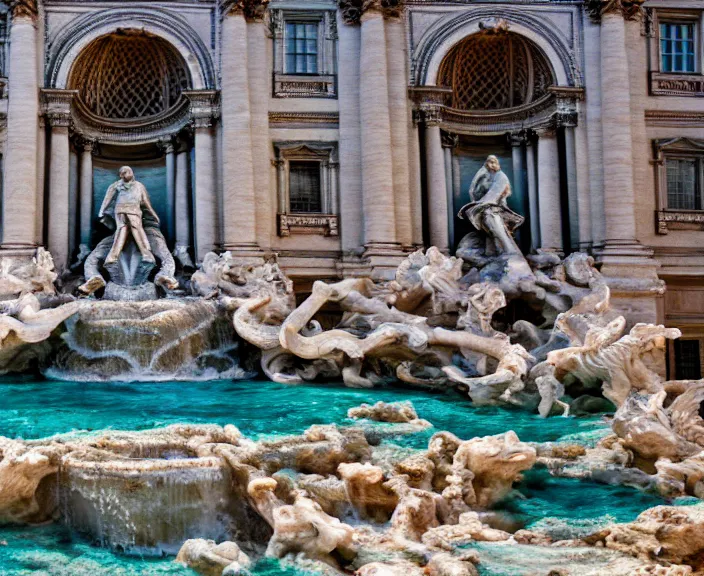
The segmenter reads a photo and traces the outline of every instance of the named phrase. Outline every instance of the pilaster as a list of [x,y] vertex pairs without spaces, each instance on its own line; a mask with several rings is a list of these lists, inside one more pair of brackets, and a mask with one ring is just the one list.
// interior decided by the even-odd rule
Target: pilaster
[[626,23],[641,17],[643,0],[591,0],[587,5],[587,10],[594,21],[600,22],[601,104],[603,147],[605,232],[604,248],[597,254],[602,272],[612,290],[614,306],[628,312],[633,321],[655,322],[657,318],[657,298],[664,293],[664,284],[657,276],[658,262],[653,259],[653,251],[645,247],[637,240],[636,229],[631,123],[630,83],[628,61],[626,57]]
[[222,2],[222,53],[237,65],[222,66],[221,86],[222,110],[221,116],[222,130],[222,233],[222,247],[232,252],[235,257],[241,256],[246,260],[253,258],[261,260],[263,254],[257,242],[255,189],[252,124],[252,96],[250,88],[248,32],[247,22],[262,19],[267,5],[267,0],[238,0]]

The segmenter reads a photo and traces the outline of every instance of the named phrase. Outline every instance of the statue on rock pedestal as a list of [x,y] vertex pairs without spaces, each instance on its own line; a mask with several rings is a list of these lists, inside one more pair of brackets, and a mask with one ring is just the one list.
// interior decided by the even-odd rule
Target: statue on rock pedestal
[[114,234],[102,240],[86,259],[84,267],[86,282],[78,289],[85,294],[91,294],[107,285],[100,269],[100,260],[104,269],[109,273],[111,282],[106,287],[105,298],[113,300],[147,300],[156,298],[156,288],[147,279],[156,265],[156,257],[161,261],[161,268],[155,278],[155,283],[167,290],[176,290],[179,282],[174,278],[175,264],[162,233],[159,229],[160,219],[152,206],[145,186],[135,179],[133,170],[127,165],[119,170],[120,179],[108,188],[98,215],[104,225],[116,230]]
[[505,201],[511,194],[511,185],[496,156],[490,155],[483,166],[473,178],[469,192],[471,202],[461,208],[458,217],[469,221],[475,229],[463,237],[455,253],[466,262],[480,270],[480,280],[499,283],[503,291],[508,295],[535,294],[541,301],[544,297],[544,290],[536,285],[536,277],[513,237],[513,232],[523,223],[524,218],[510,209]]

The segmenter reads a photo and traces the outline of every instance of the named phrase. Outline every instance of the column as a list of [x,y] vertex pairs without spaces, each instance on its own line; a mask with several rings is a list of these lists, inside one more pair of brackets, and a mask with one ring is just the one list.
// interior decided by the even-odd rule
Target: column
[[577,173],[576,142],[575,130],[576,124],[576,112],[575,119],[570,118],[564,125],[565,161],[567,190],[568,196],[568,207],[570,246],[572,250],[579,250],[580,246],[579,201]]
[[537,150],[538,158],[537,170],[538,190],[538,202],[540,213],[540,246],[543,251],[562,252],[563,247],[560,189],[559,155],[556,130],[552,127],[537,130],[538,136]]
[[[510,142],[512,149],[512,164],[513,172],[512,193],[521,209],[521,214],[525,216],[529,214],[529,208],[525,190],[525,168],[523,147],[525,142],[525,135],[521,133],[510,135]],[[516,231],[518,242],[522,249],[528,247],[527,239],[529,230],[525,224]]]
[[68,243],[69,265],[76,249],[76,242],[79,230],[78,223],[78,207],[79,185],[79,157],[75,147],[70,146],[69,157],[69,210],[68,223],[69,239]]
[[393,171],[393,189],[395,201],[396,239],[403,247],[410,248],[412,244],[412,226],[409,163],[409,142],[408,137],[409,127],[408,84],[406,68],[406,51],[405,46],[406,38],[404,21],[395,15],[386,19],[388,74],[389,107],[391,134],[391,144]]
[[367,255],[384,255],[396,251],[401,252],[396,239],[396,224],[393,179],[393,164],[389,105],[388,70],[386,57],[386,36],[383,16],[378,6],[373,5],[361,16],[360,93],[361,147],[365,242]]
[[37,13],[36,3],[16,2],[12,4],[12,17],[10,29],[10,47],[8,73],[12,83],[9,93],[7,120],[7,135],[2,208],[2,250],[24,250],[29,254],[33,254],[37,236],[37,205],[44,198],[37,185],[39,95],[37,46],[39,41],[36,25]]
[[457,240],[454,233],[454,193],[453,170],[453,148],[456,146],[457,137],[441,131],[441,136],[444,158],[444,167],[447,208],[448,246],[448,251],[455,246]]
[[79,210],[80,244],[79,252],[84,252],[91,249],[92,218],[93,212],[93,172],[92,157],[95,144],[93,140],[83,140],[82,141],[82,148],[80,158]]
[[44,101],[46,118],[50,127],[50,134],[48,218],[47,248],[52,254],[56,270],[60,274],[66,270],[69,264],[70,168],[70,156],[69,129],[71,118],[70,109],[73,91],[49,90],[43,90],[42,94]]
[[175,246],[174,254],[179,254],[188,253],[191,242],[191,227],[192,217],[189,204],[189,178],[188,171],[189,161],[188,144],[185,138],[178,138],[175,144],[175,162],[176,166],[175,173]]
[[213,132],[214,118],[218,116],[217,91],[185,91],[185,95],[191,100],[191,116],[193,120],[194,148],[193,206],[195,226],[195,249],[197,260],[201,262],[207,253],[216,250],[219,243],[220,220],[218,216],[217,181],[215,166],[216,159],[215,136]]
[[338,89],[339,119],[339,151],[340,159],[339,176],[342,193],[340,197],[340,224],[341,246],[344,254],[348,255],[360,251],[364,243],[364,227],[362,209],[363,204],[361,146],[361,128],[359,119],[360,105],[360,68],[359,64],[360,48],[360,27],[353,21],[346,21],[342,11],[338,11]]
[[223,248],[246,257],[259,255],[260,251],[256,241],[256,201],[254,187],[249,78],[246,10],[248,15],[259,6],[260,2],[228,2],[223,9],[222,19],[222,52],[233,65],[222,65],[221,87],[222,161],[223,178],[222,213],[223,223]]
[[428,200],[428,213],[430,245],[435,246],[446,255],[449,251],[448,214],[445,168],[445,161],[442,143],[440,127],[432,118],[426,119],[425,138],[426,173]]
[[423,219],[422,196],[421,162],[420,155],[420,136],[418,128],[409,116],[409,190],[411,201],[412,235],[412,242],[415,249],[423,247]]
[[592,19],[584,18],[584,61],[585,71],[584,75],[586,92],[588,96],[585,102],[585,108],[588,155],[588,175],[591,218],[591,235],[594,248],[598,250],[603,246],[605,235],[604,188],[603,155],[603,133],[601,113],[601,64],[600,27]]
[[537,161],[536,154],[537,143],[529,138],[526,142],[526,166],[528,197],[528,210],[531,240],[531,249],[534,253],[541,246],[540,237],[540,216],[538,198]]
[[175,224],[175,162],[174,145],[170,138],[160,142],[160,145],[165,154],[166,176],[165,222],[161,225],[165,233],[166,240],[170,243],[174,241],[175,234],[174,230]]

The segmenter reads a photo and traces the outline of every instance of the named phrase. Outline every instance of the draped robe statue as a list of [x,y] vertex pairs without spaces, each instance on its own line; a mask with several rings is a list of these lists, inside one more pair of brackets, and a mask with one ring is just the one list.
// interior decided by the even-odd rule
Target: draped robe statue
[[506,199],[511,195],[511,186],[507,176],[500,168],[499,162],[496,156],[490,155],[483,166],[473,178],[469,192],[471,202],[462,207],[458,214],[459,218],[469,220],[475,229],[462,239],[457,250],[457,255],[474,265],[481,266],[487,263],[488,257],[503,254],[522,254],[512,235],[525,219],[507,207]]
[[481,269],[482,280],[500,283],[502,289],[508,296],[516,296],[522,293],[529,293],[544,297],[544,291],[536,286],[536,277],[513,237],[513,232],[524,222],[524,218],[510,209],[506,201],[511,194],[511,187],[508,177],[501,169],[497,156],[490,155],[483,166],[473,178],[469,192],[471,202],[462,207],[458,214],[459,218],[468,220],[474,228],[459,243],[456,254],[472,266]]

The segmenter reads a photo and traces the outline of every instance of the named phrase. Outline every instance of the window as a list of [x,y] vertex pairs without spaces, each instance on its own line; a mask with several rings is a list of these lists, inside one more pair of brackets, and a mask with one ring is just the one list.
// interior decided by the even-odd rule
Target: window
[[695,73],[695,52],[696,48],[695,39],[695,27],[694,23],[677,23],[665,22],[660,24],[660,41],[661,71],[673,73]]
[[321,212],[321,180],[320,173],[321,171],[320,162],[300,161],[291,161],[289,164],[289,199],[290,211],[293,213],[317,213]]
[[285,29],[285,44],[286,48],[285,61],[285,73],[290,74],[317,74],[318,70],[318,23],[286,22]]
[[704,139],[679,137],[653,141],[655,175],[657,202],[656,221],[657,233],[666,234],[671,230],[704,230]]
[[336,98],[336,66],[337,32],[335,10],[321,10],[272,8],[270,12],[271,16],[271,29],[274,46],[273,75],[273,96],[279,98]]
[[699,184],[700,160],[696,159],[667,158],[666,163],[667,189],[667,208],[677,210],[702,210],[701,193]]
[[338,202],[337,197],[338,181],[337,144],[333,142],[280,142],[274,144],[276,153],[274,164],[277,168],[278,196],[278,236],[286,237],[292,234],[318,234],[326,236],[338,236]]
[[700,346],[699,340],[690,339],[689,340],[678,339],[674,341],[675,363],[675,379],[680,380],[700,379],[702,375],[701,371]]

